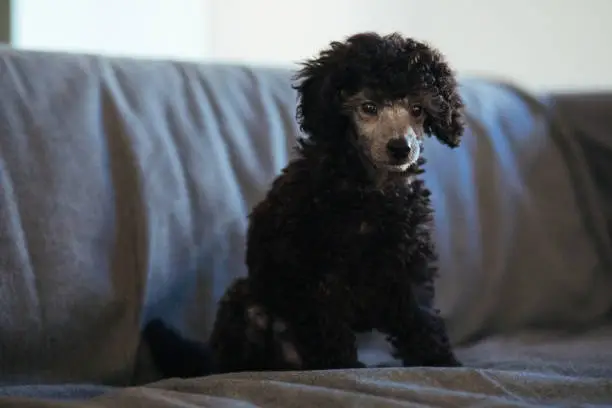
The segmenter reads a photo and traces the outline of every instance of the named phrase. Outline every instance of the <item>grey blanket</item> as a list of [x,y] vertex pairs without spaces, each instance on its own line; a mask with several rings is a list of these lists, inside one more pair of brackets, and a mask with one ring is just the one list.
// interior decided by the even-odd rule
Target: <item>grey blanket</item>
[[187,380],[171,380],[144,387],[138,387],[109,392],[86,401],[70,401],[23,399],[14,398],[0,401],[2,406],[29,407],[145,407],[155,408],[186,407],[272,407],[287,408],[310,407],[458,407],[469,406],[498,407],[563,406],[612,406],[612,381],[603,378],[573,377],[559,375],[497,370],[459,369],[398,369],[389,368],[355,371],[339,371],[273,374],[242,374]]
[[370,407],[446,406],[521,407],[549,405],[612,404],[612,384],[609,380],[592,378],[580,378],[489,370],[459,369],[448,370],[424,369],[407,370],[397,369],[369,369],[365,371],[344,371],[320,373],[272,375],[236,375],[186,381],[171,381],[144,388],[129,389],[92,400],[90,406],[133,406],[140,404],[152,407],[190,406],[237,407],[353,407],[357,406]]
[[[605,328],[571,336],[543,332],[492,338],[460,351],[468,368],[456,370],[406,369],[243,375],[151,383],[157,379],[139,353],[141,324],[159,316],[195,338],[207,338],[219,298],[232,278],[245,273],[243,259],[247,213],[287,161],[296,135],[295,94],[289,85],[290,72],[243,67],[109,59],[87,56],[1,51],[0,56],[0,380],[0,407],[140,406],[157,407],[207,406],[211,407],[488,406],[611,404],[612,331]],[[569,131],[572,116],[563,111],[563,126],[548,115],[544,105],[519,90],[490,81],[468,79],[461,84],[468,109],[468,128],[462,148],[452,151],[434,143],[428,144],[428,171],[424,176],[431,190],[436,217],[435,239],[440,255],[439,303],[455,342],[466,342],[490,333],[514,333],[527,327],[588,327],[608,317],[612,306],[612,245],[608,229],[609,187],[597,179],[607,173],[593,163],[610,163],[608,110],[588,108],[589,133],[590,150],[579,143],[580,133]],[[81,384],[151,384],[133,388],[109,388]],[[598,122],[605,124],[597,131],[590,129]]]
[[138,387],[105,390],[90,386],[26,387],[21,390],[22,395],[39,394],[36,398],[0,398],[0,406],[59,408],[82,407],[208,407],[221,408],[272,407],[287,408],[310,407],[457,407],[612,406],[612,326],[590,330],[586,333],[564,334],[556,332],[532,332],[510,337],[495,337],[460,350],[459,355],[468,367],[457,369],[411,368],[394,368],[298,373],[244,373],[185,380],[173,379]]

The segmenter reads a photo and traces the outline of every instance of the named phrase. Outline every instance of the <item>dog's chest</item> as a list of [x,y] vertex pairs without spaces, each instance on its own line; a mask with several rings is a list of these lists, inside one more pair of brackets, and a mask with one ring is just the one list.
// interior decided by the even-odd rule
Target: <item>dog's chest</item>
[[355,199],[349,203],[338,200],[345,205],[341,210],[342,215],[338,220],[343,223],[337,227],[349,239],[353,238],[356,244],[360,242],[366,243],[371,240],[378,240],[382,238],[394,236],[395,239],[408,239],[414,226],[410,217],[411,209],[411,203],[405,197],[389,197],[379,194],[372,193]]
[[334,213],[328,224],[324,224],[322,235],[327,236],[330,248],[334,248],[339,252],[355,260],[356,265],[381,264],[385,260],[390,261],[394,258],[405,257],[411,246],[411,242],[418,240],[428,226],[424,219],[418,219],[413,216],[415,203],[405,197],[371,193],[348,199],[338,199]]

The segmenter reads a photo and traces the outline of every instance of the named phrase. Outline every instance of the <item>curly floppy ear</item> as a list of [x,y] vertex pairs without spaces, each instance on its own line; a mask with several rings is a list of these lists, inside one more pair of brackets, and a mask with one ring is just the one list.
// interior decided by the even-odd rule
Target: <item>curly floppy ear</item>
[[333,114],[341,111],[341,83],[332,77],[335,73],[342,72],[341,66],[346,45],[339,42],[332,42],[329,48],[321,52],[318,57],[304,62],[301,70],[295,75],[294,80],[299,82],[292,87],[298,92],[297,120],[302,131],[313,137],[322,136],[326,130],[333,127],[334,122],[338,120],[338,116],[332,116]]
[[432,79],[435,110],[432,114],[425,122],[425,128],[426,132],[437,137],[443,143],[451,147],[458,147],[465,128],[464,119],[464,104],[459,91],[459,87],[454,73],[441,54],[436,50],[428,47],[424,54],[420,56],[426,71],[424,74]]

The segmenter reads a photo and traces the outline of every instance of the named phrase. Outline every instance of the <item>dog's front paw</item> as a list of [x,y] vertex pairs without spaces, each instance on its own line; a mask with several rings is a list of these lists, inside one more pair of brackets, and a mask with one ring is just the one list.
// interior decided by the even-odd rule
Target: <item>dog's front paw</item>
[[456,357],[453,353],[449,355],[436,357],[425,361],[423,365],[430,367],[449,367],[447,368],[456,367],[462,367],[463,365]]
[[293,339],[288,325],[285,321],[269,313],[261,305],[252,305],[247,308],[246,313],[247,324],[246,327],[246,334],[247,340],[261,350],[272,350],[273,355],[269,355],[268,358],[271,369],[284,370],[288,369],[297,370],[302,367],[302,359]]
[[463,365],[464,364],[460,361],[459,361],[454,355],[450,357],[444,362],[444,366],[447,367],[462,367]]
[[296,370],[302,368],[302,359],[300,355],[286,323],[278,318],[273,322],[272,329],[274,334],[273,339],[274,344],[277,351],[276,353],[284,366]]
[[347,367],[347,368],[351,368],[358,369],[367,368],[367,366],[363,363],[360,361],[355,361],[353,365],[351,367]]

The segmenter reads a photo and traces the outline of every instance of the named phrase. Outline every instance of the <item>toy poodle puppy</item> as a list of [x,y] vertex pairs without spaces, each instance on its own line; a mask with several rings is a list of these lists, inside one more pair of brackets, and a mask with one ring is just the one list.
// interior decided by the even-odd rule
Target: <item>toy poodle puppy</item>
[[[429,192],[420,176],[423,172],[423,140],[431,135],[449,147],[458,147],[463,131],[463,105],[454,74],[438,51],[420,42],[394,34],[359,33],[342,42],[334,42],[316,58],[306,62],[297,75],[298,109],[297,118],[304,136],[298,139],[297,158],[292,160],[273,183],[264,200],[255,206],[249,218],[246,260],[249,275],[234,282],[221,301],[209,345],[211,372],[242,371],[246,370],[333,369],[362,367],[357,354],[356,333],[374,330],[384,333],[404,366],[460,366],[451,347],[443,320],[433,305],[436,255],[431,233],[433,219]],[[156,321],[149,332],[163,333],[162,323]],[[182,371],[176,367],[187,362],[174,359],[174,375]]]

